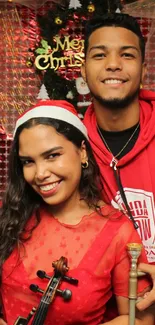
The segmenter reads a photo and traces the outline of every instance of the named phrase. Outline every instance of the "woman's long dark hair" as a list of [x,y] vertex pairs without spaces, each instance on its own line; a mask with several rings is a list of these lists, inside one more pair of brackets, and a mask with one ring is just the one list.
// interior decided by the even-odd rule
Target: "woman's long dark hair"
[[[31,188],[24,178],[22,165],[19,158],[19,135],[24,128],[30,128],[33,126],[41,124],[54,127],[57,132],[65,137],[70,141],[78,148],[80,148],[82,141],[85,141],[89,164],[88,168],[82,170],[82,174],[80,182],[80,191],[81,199],[83,199],[91,206],[97,209],[97,204],[101,197],[101,187],[99,169],[96,163],[89,143],[81,132],[73,126],[63,121],[47,118],[34,118],[20,126],[17,131],[11,149],[9,163],[8,182],[5,194],[3,199],[2,206],[0,213],[0,271],[4,262],[9,256],[15,246],[19,246],[24,240],[29,239],[33,230],[38,224],[40,221],[39,208],[43,201],[41,197]],[[33,213],[35,213],[36,223],[34,227],[26,235],[25,225]]]

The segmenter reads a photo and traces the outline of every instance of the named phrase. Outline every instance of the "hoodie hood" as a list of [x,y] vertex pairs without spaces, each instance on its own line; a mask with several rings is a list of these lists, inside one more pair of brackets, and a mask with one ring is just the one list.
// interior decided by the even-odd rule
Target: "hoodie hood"
[[[145,90],[141,90],[139,95],[140,115],[140,131],[139,136],[132,150],[118,161],[118,166],[122,166],[126,164],[131,160],[137,156],[143,149],[145,149],[155,135],[155,93],[151,91]],[[91,104],[87,110],[84,119],[84,123],[88,131],[88,135],[90,140],[91,145],[98,162],[101,162],[109,165],[112,159],[112,156],[105,146],[99,135],[97,130],[97,126],[96,117],[94,111],[93,104]]]

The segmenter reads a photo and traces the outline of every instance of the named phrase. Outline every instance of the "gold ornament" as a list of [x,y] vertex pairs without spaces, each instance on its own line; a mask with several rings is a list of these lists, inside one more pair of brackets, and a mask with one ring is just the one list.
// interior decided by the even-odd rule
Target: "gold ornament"
[[61,21],[60,17],[56,17],[55,19],[55,23],[58,25],[61,25],[62,23],[62,19]]
[[28,58],[26,61],[26,66],[30,68],[31,67],[33,66],[33,62],[32,62],[31,58]]
[[90,3],[87,7],[89,13],[90,12],[91,13],[95,11],[95,7],[94,4]]

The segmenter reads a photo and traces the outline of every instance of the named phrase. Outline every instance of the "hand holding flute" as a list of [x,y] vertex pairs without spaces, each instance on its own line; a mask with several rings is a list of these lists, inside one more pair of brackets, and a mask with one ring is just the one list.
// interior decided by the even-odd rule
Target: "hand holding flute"
[[141,301],[136,304],[137,309],[141,311],[144,310],[150,306],[155,303],[155,265],[151,265],[143,263],[140,263],[138,266],[138,270],[146,273],[150,275],[152,279],[153,285],[152,290],[144,295],[143,299],[139,300]]

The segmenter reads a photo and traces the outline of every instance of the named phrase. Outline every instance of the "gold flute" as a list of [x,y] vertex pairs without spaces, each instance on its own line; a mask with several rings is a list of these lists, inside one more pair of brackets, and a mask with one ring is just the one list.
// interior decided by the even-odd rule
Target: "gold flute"
[[129,255],[131,259],[131,263],[129,275],[129,317],[129,325],[135,325],[135,314],[136,310],[137,292],[137,278],[140,276],[144,276],[145,274],[146,273],[137,270],[137,267],[138,259],[141,253],[142,245],[138,243],[129,243],[128,245],[127,243],[127,248]]

